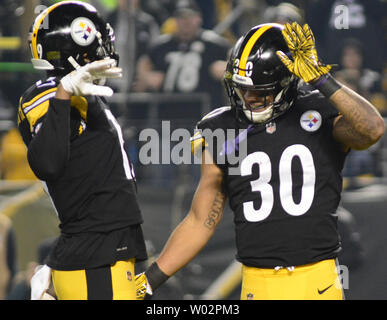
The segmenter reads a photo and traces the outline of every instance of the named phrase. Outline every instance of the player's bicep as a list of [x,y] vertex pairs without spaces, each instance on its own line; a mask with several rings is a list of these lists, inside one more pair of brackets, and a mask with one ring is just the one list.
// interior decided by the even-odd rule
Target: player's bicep
[[193,199],[190,214],[195,221],[197,223],[212,231],[220,221],[222,217],[226,201],[226,197],[223,191],[222,185],[223,179],[223,173],[219,167],[213,162],[211,155],[207,150],[204,150],[202,154],[201,176],[199,184]]
[[354,128],[352,124],[348,121],[341,114],[335,118],[333,128],[333,135],[336,141],[340,142],[343,146],[343,148],[346,152],[349,148],[359,150],[365,149],[369,147],[369,139],[366,137],[358,133]]

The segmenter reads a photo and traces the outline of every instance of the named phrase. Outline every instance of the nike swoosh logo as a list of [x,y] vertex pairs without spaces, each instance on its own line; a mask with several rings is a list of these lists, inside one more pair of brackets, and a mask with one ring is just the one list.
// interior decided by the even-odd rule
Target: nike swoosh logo
[[319,290],[318,288],[318,293],[321,295],[322,294],[326,291],[331,287],[334,285],[332,284],[326,288],[322,290]]

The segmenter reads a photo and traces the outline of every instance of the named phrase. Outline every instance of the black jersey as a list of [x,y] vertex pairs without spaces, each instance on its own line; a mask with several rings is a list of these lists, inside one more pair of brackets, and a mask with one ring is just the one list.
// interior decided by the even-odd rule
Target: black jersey
[[[233,141],[227,140],[219,147],[207,137],[205,142],[213,154],[214,159],[224,173],[224,187],[234,214],[238,260],[248,266],[268,268],[279,266],[297,266],[335,257],[340,249],[340,240],[337,230],[337,219],[336,210],[339,203],[342,186],[341,172],[346,154],[332,136],[333,121],[339,112],[316,91],[308,91],[299,97],[288,112],[265,125],[259,125],[237,120],[235,108],[226,107],[215,110],[198,123],[198,131],[193,139],[203,145],[205,139],[202,133],[206,130],[210,131],[240,128],[234,136]],[[240,161],[235,163],[236,152],[232,154],[235,148],[240,152]],[[241,152],[241,142],[246,142],[245,155]]]
[[131,164],[125,151],[121,129],[111,111],[100,97],[72,97],[71,101],[55,99],[58,80],[50,77],[47,81],[35,83],[20,99],[18,115],[19,130],[28,149],[28,161],[36,176],[42,180],[57,212],[60,222],[61,235],[55,249],[50,256],[49,264],[55,269],[80,269],[113,263],[118,259],[134,258],[145,259],[145,248],[140,225],[143,221],[137,199],[134,176]]
[[175,35],[162,35],[151,47],[149,51],[149,56],[155,70],[164,72],[165,76],[161,92],[188,93],[198,93],[203,92],[210,93],[211,103],[215,105],[223,104],[223,89],[220,81],[214,79],[209,72],[209,66],[214,62],[218,60],[226,60],[229,47],[228,41],[211,31],[206,30],[198,33],[197,37],[189,42],[180,42]]

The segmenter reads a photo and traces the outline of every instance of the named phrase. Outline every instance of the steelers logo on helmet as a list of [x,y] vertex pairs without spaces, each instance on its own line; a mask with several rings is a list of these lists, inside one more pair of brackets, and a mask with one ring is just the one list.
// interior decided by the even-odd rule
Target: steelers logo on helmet
[[[114,46],[115,37],[113,28],[107,23],[104,20],[93,6],[84,2],[78,1],[62,1],[57,2],[46,9],[35,19],[30,29],[30,36],[29,41],[32,51],[32,62],[35,69],[41,70],[45,70],[50,73],[50,76],[63,76],[74,70],[74,63],[69,62],[74,60],[78,65],[82,66],[87,63],[103,59],[109,57],[118,61],[119,57]],[[46,25],[45,21],[49,21]]]
[[320,113],[314,110],[310,110],[305,112],[301,115],[300,121],[301,127],[305,130],[309,132],[314,132],[318,130],[321,126],[322,124],[322,118]]
[[89,19],[85,17],[80,17],[78,18],[74,19],[71,25],[71,36],[75,43],[76,42],[78,45],[83,46],[87,46],[91,44],[94,40],[96,36],[96,28],[93,22]]

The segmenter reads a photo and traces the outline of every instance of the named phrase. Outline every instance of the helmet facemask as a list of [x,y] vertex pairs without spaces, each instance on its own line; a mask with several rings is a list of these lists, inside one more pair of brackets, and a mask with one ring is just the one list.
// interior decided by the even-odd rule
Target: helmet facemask
[[[233,75],[229,80],[225,79],[224,82],[228,96],[229,96],[232,106],[242,111],[246,118],[253,123],[266,123],[274,119],[282,114],[290,108],[293,103],[297,79],[293,76],[285,77],[281,82],[265,85],[247,86],[240,83],[241,77]],[[247,91],[252,92],[251,94],[262,98],[255,103],[250,103],[245,100],[245,95]],[[263,109],[263,111],[258,111]]]
[[100,60],[106,58],[112,58],[116,60],[118,65],[119,60],[119,56],[115,50],[114,44],[115,40],[115,36],[113,28],[111,27],[109,23],[107,23],[106,26],[106,33],[105,40],[102,36],[100,32],[96,32],[96,37],[98,41],[99,46],[97,48],[95,52],[95,60]]
[[[281,32],[283,27],[276,24],[263,24],[253,28],[243,37],[238,40],[231,54],[227,67],[224,79],[224,84],[232,106],[239,110],[238,115],[242,113],[248,120],[254,123],[263,124],[268,122],[281,115],[291,107],[295,98],[297,79],[289,72],[276,55],[278,49],[287,53],[288,49]],[[246,93],[250,98],[246,100]],[[256,99],[249,99],[254,96]]]

